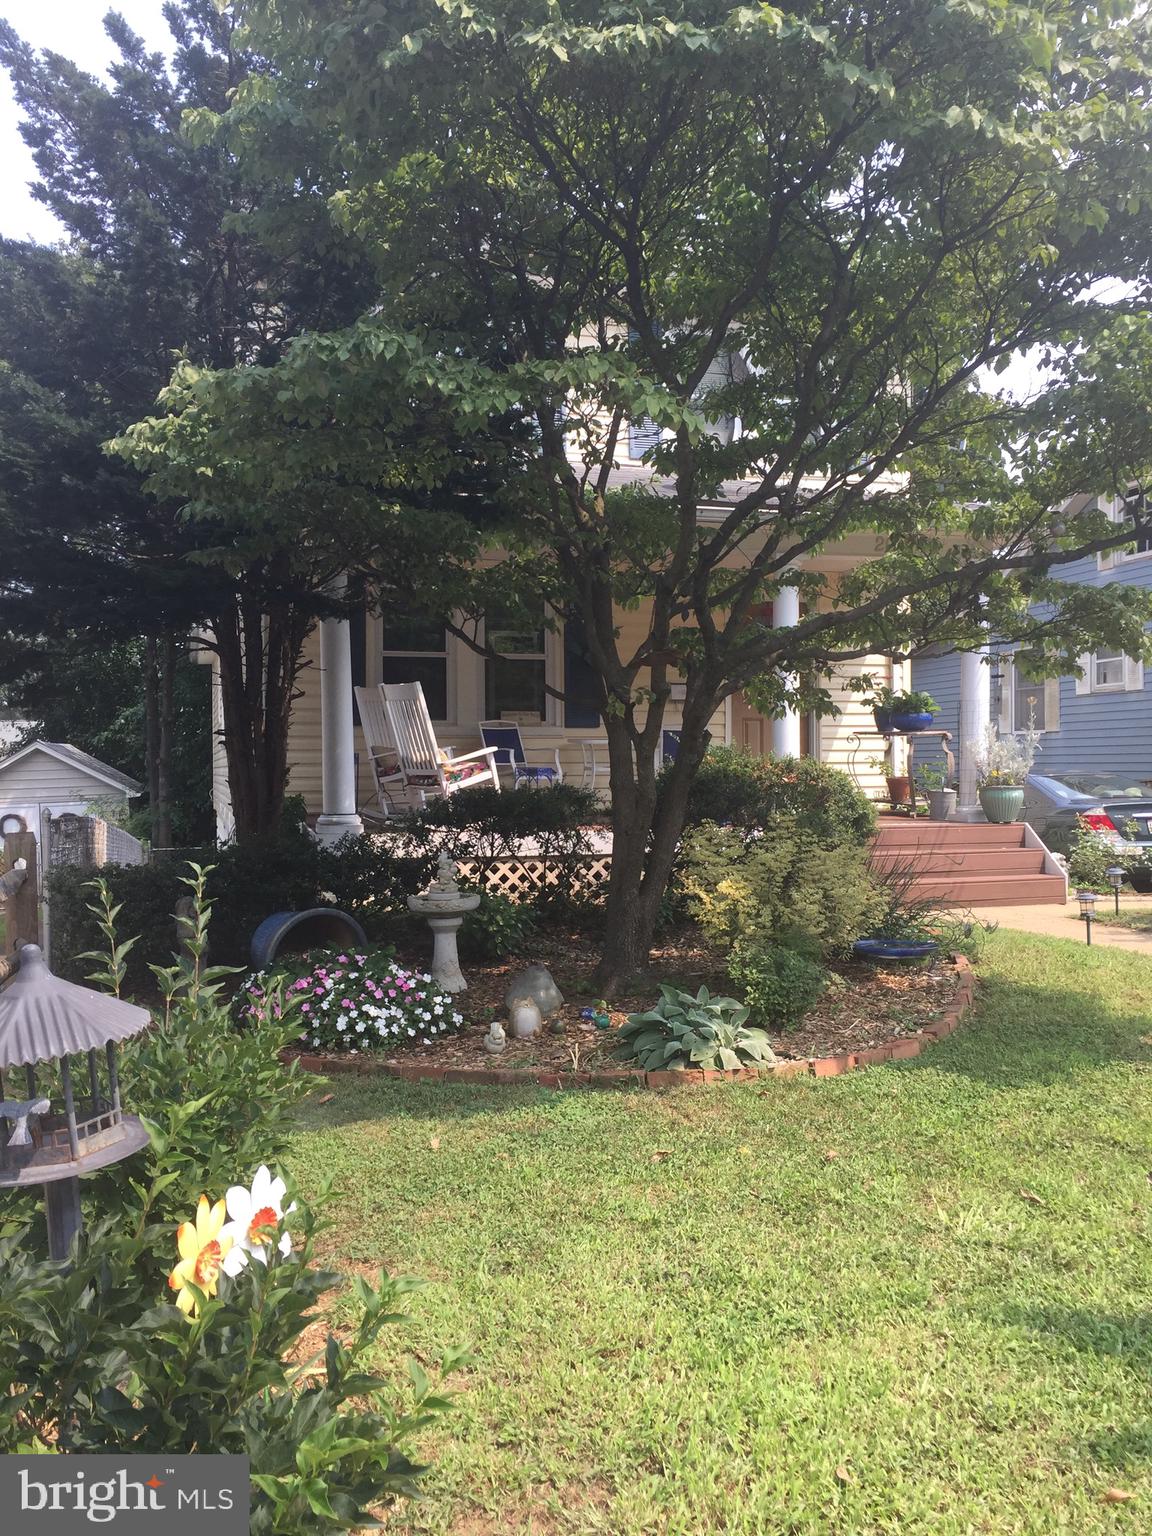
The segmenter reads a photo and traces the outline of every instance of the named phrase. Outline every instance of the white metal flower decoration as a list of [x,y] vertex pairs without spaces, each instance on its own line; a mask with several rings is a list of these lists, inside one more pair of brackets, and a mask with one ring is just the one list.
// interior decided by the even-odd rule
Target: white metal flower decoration
[[267,1165],[261,1165],[256,1172],[250,1189],[240,1186],[231,1186],[226,1193],[226,1209],[230,1219],[220,1236],[234,1240],[223,1262],[224,1273],[234,1276],[239,1273],[252,1258],[267,1265],[274,1247],[283,1257],[291,1253],[292,1243],[288,1233],[277,1234],[283,1217],[296,1209],[295,1203],[284,1209],[286,1186],[282,1177],[273,1178]]

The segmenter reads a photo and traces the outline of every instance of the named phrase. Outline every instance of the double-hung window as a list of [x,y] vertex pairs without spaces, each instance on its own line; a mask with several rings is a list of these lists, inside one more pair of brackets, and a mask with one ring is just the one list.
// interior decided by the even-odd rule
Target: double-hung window
[[448,684],[447,633],[443,620],[413,612],[401,612],[391,608],[383,614],[381,681],[388,683],[419,682],[422,686],[430,717],[435,721],[448,721]]
[[545,676],[546,672],[545,629],[542,613],[538,627],[520,612],[496,605],[487,610],[485,616],[485,643],[488,649],[499,654],[487,656],[485,664],[485,718],[493,720],[506,718],[528,723],[544,720],[546,715]]

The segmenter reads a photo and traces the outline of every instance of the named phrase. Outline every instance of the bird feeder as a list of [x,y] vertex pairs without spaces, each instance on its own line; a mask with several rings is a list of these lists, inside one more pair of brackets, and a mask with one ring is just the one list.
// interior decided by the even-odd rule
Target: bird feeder
[[[149,1137],[139,1119],[122,1111],[117,1063],[117,1043],[142,1031],[151,1022],[148,1010],[60,979],[52,974],[38,946],[25,944],[20,950],[18,971],[0,997],[0,1189],[44,1185],[50,1256],[65,1259],[82,1224],[79,1177],[124,1159],[146,1146]],[[23,1100],[8,1097],[22,1076]]]

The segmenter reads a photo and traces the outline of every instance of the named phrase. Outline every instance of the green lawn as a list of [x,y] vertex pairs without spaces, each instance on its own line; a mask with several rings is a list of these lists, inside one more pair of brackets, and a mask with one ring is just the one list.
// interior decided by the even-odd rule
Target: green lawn
[[[436,1462],[426,1501],[389,1523],[395,1532],[644,1534],[811,1533],[959,1536],[971,1533],[1149,1532],[1152,1515],[1152,962],[1130,953],[1000,932],[987,943],[978,1007],[958,1033],[923,1060],[845,1077],[655,1095],[453,1088],[336,1080],[334,1104],[308,1109],[294,1164],[306,1188],[331,1172],[346,1195],[329,1248],[338,1266],[380,1265],[430,1278],[407,1333],[389,1339],[382,1366],[399,1369],[403,1345],[430,1359],[442,1343],[472,1339],[479,1363],[464,1379],[457,1410],[426,1448]],[[1130,1503],[1106,1502],[1110,1488],[1136,1495]]]

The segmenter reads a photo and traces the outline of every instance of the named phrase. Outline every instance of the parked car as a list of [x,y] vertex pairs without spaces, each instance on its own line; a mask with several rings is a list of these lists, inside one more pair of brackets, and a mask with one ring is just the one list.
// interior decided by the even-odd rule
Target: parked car
[[1067,772],[1048,775],[1031,772],[1026,780],[1023,816],[1053,851],[1066,852],[1070,840],[1081,821],[1114,844],[1119,852],[1138,853],[1152,850],[1152,774],[1146,779],[1132,775],[1089,772]]

